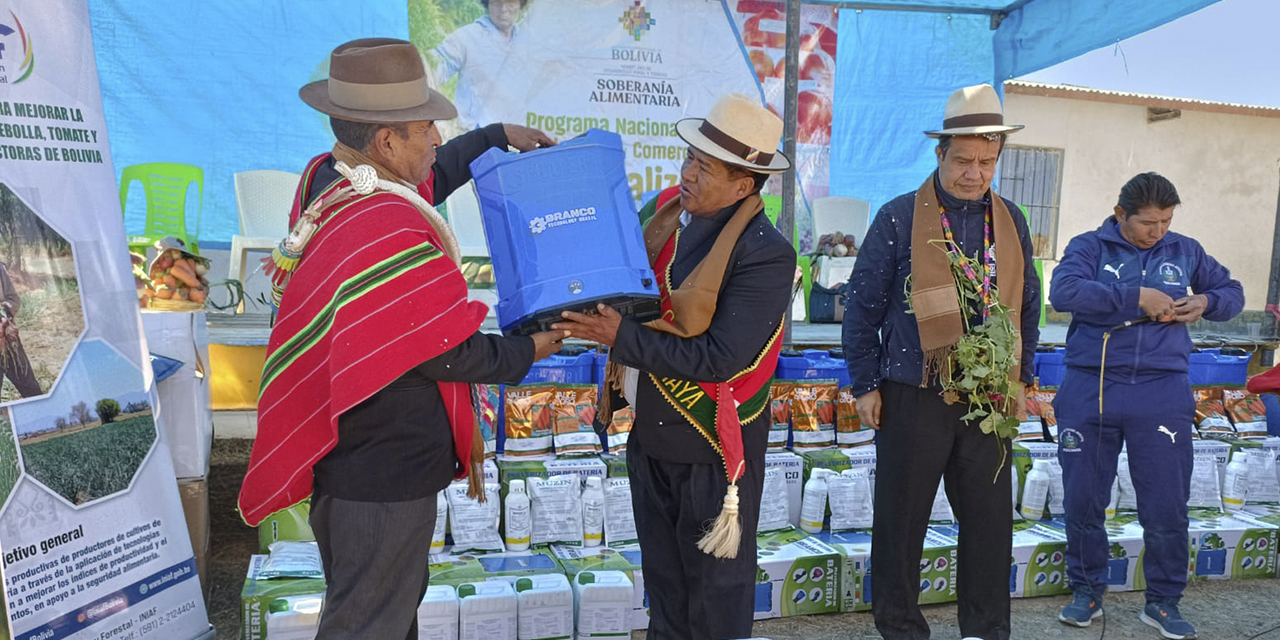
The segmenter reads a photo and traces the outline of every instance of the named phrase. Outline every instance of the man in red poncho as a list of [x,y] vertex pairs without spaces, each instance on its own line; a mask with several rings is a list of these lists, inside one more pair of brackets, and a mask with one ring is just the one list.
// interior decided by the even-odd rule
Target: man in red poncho
[[319,547],[328,584],[317,640],[417,638],[416,609],[426,591],[428,555],[436,514],[437,493],[456,478],[468,478],[473,492],[483,491],[482,454],[470,383],[519,383],[534,361],[554,353],[564,331],[506,338],[478,332],[486,311],[481,303],[469,302],[454,235],[432,205],[469,180],[468,163],[491,146],[531,149],[555,143],[542,132],[512,125],[494,125],[465,134],[443,147],[434,122],[455,117],[456,109],[445,97],[428,88],[420,55],[408,41],[378,38],[349,41],[332,52],[330,78],[304,86],[299,93],[307,104],[330,116],[337,145],[311,161],[302,176],[291,216],[292,231],[273,255],[279,315],[269,343],[258,409],[258,434],[238,504],[245,521],[254,526],[270,514],[311,496],[311,524]]

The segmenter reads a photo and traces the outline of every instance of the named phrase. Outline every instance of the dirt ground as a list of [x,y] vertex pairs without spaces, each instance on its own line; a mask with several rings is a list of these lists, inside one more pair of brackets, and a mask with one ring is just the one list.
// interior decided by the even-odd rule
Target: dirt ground
[[[212,536],[210,561],[212,581],[210,615],[219,640],[239,639],[239,597],[250,555],[257,552],[257,531],[244,525],[235,511],[236,495],[247,464],[251,440],[215,440],[209,480]],[[1200,638],[1207,640],[1280,640],[1280,579],[1264,580],[1196,582],[1189,587],[1181,608],[1187,619],[1197,626]],[[856,613],[798,617],[757,622],[754,628],[755,636],[777,640],[878,640],[870,613]],[[1012,639],[1104,640],[1101,619],[1085,630],[1064,626],[1055,619],[1066,598],[1031,598],[1012,601]],[[1137,619],[1144,603],[1143,593],[1121,593],[1107,596],[1105,638],[1159,640],[1159,635]],[[956,605],[932,605],[923,609],[936,638],[959,639],[961,634],[955,621]],[[632,635],[635,640],[645,637],[641,631]]]

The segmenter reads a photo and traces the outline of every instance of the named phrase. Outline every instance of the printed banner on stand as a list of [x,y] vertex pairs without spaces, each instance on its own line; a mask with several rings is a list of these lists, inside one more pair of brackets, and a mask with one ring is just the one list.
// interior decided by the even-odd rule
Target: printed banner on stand
[[[755,97],[781,115],[785,40],[785,3],[756,0],[538,0],[479,3],[443,0],[408,0],[410,35],[434,70],[435,85],[457,103],[459,118],[441,128],[447,137],[498,121],[538,128],[559,139],[578,136],[591,127],[621,133],[627,154],[628,183],[636,200],[677,183],[687,146],[676,134],[675,123],[684,118],[705,116],[720,96],[735,92]],[[826,195],[828,149],[835,47],[835,10],[808,6],[803,11],[800,142],[796,160],[803,194],[796,219],[803,245],[812,231],[805,200]],[[448,202],[448,212],[464,249],[484,249],[469,188]],[[781,180],[771,180],[765,193],[781,193]]]
[[183,640],[212,637],[168,449],[157,432],[134,283],[105,128],[86,0],[0,0],[0,294],[0,546],[6,615],[0,618],[0,637],[22,640],[80,640],[112,638]]

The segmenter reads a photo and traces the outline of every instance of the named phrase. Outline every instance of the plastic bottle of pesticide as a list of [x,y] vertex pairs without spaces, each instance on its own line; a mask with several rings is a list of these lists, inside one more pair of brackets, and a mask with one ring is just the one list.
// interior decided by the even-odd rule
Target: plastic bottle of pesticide
[[444,491],[437,493],[437,504],[435,524],[429,549],[430,553],[439,553],[443,551],[445,544],[445,537],[448,507],[447,499]]
[[835,475],[832,471],[825,469],[813,469],[809,480],[804,484],[801,508],[800,528],[806,532],[811,533],[821,532],[823,528],[828,496],[826,480],[828,475]]
[[582,495],[582,500],[584,535],[584,546],[590,547],[599,546],[603,540],[604,522],[604,494],[601,481],[599,477],[589,477]]
[[1024,487],[1021,506],[1021,514],[1028,520],[1037,521],[1043,518],[1049,490],[1052,479],[1046,460],[1033,460],[1032,467],[1027,474]]
[[1249,476],[1245,450],[1234,450],[1231,455],[1226,471],[1222,494],[1224,507],[1229,510],[1239,510],[1244,507],[1248,492]]
[[1111,490],[1109,503],[1105,511],[1105,520],[1111,520],[1116,517],[1119,499],[1119,494],[1120,490],[1119,479],[1117,478],[1113,483]]
[[529,549],[532,530],[532,525],[530,507],[530,499],[526,493],[524,480],[514,479],[509,482],[508,493],[504,507],[505,537],[505,543],[508,551],[522,551]]

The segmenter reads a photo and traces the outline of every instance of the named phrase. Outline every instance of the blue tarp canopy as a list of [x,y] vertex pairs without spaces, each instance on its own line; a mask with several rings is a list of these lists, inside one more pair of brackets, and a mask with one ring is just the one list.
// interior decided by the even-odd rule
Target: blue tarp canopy
[[940,1],[918,0],[898,2],[816,2],[822,4],[865,7],[842,9],[839,20],[831,162],[830,193],[870,200],[873,210],[900,193],[915,189],[936,165],[932,150],[934,144],[922,132],[940,126],[947,97],[958,87],[991,82],[1001,91],[1003,81],[1025,75],[1140,33],[1212,4],[1217,0],[961,0]]
[[[107,121],[117,173],[127,165],[148,162],[182,162],[205,168],[205,189],[200,238],[206,248],[225,243],[239,230],[232,176],[248,168],[298,171],[308,158],[331,144],[325,120],[295,97],[296,86],[327,75],[323,63],[335,43],[375,35],[408,38],[408,13],[423,0],[310,0],[303,4],[278,0],[224,0],[216,3],[187,0],[90,0],[89,4]],[[939,124],[947,96],[958,87],[983,82],[996,83],[1029,73],[1142,32],[1211,4],[1216,0],[983,0],[847,2],[820,0],[814,3],[840,6],[831,161],[830,193],[866,199],[876,208],[895,195],[916,187],[935,164],[923,131]],[[130,233],[142,230],[142,212],[130,202],[125,223]]]

